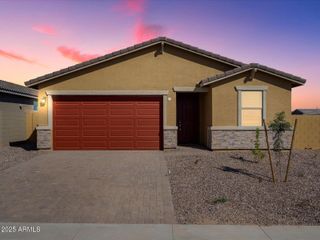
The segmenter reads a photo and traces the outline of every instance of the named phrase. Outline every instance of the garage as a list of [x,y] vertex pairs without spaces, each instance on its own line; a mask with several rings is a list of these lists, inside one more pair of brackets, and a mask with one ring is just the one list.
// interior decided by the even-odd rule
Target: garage
[[154,96],[57,96],[53,96],[53,149],[56,150],[158,150],[162,148],[162,97]]

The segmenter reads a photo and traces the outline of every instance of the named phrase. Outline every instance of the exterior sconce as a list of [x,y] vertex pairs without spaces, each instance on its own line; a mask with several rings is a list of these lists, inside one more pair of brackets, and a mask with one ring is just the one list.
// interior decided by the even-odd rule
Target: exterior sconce
[[43,96],[40,101],[40,105],[41,107],[45,106],[46,102],[46,96]]

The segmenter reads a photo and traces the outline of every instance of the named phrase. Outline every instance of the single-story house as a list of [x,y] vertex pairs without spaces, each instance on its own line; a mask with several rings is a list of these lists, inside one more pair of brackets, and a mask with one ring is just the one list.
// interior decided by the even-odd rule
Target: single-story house
[[38,147],[58,150],[79,149],[161,149],[174,148],[179,144],[202,144],[210,149],[251,148],[256,128],[262,126],[262,118],[269,122],[276,112],[284,111],[289,117],[291,113],[291,89],[304,84],[306,79],[258,64],[247,64],[225,57],[164,37],[160,37],[51,73],[25,82],[26,86],[39,90],[39,107],[37,121]]
[[19,85],[11,83],[6,81],[0,80],[0,146],[8,146],[12,142],[22,141],[27,139],[31,135],[32,131],[32,116],[37,107],[38,90],[33,89],[29,88]]
[[292,114],[295,115],[320,115],[320,109],[294,109],[296,110],[292,111]]

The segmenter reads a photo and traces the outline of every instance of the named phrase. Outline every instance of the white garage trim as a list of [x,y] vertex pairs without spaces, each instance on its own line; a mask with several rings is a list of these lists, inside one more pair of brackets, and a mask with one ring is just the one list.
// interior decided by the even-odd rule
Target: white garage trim
[[48,111],[47,109],[48,113],[48,125],[50,129],[52,129],[53,115],[53,104],[52,95],[48,95]]
[[162,112],[163,118],[163,128],[166,126],[167,122],[167,105],[168,97],[167,95],[163,95],[162,101],[163,113]]
[[50,90],[46,91],[47,96],[54,95],[85,95],[114,96],[143,96],[168,95],[168,91],[166,90],[83,90]]
[[[47,104],[48,104],[47,111],[48,122],[48,126],[41,126],[52,130],[53,122],[53,101],[52,96],[57,96],[61,95],[70,96],[82,95],[103,96],[163,96],[162,100],[163,102],[163,107],[162,111],[163,117],[163,129],[165,129],[167,122],[167,104],[168,98],[167,100],[168,91],[166,90],[117,90],[97,91],[93,91],[87,90],[83,91],[75,90],[47,90],[46,93],[48,97]],[[53,146],[53,139],[51,139],[51,150]]]

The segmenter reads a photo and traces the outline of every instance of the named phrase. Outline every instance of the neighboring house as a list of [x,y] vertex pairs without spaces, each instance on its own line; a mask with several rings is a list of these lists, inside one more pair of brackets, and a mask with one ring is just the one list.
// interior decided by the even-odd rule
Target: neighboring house
[[320,115],[320,109],[297,109],[293,111],[292,114],[295,115]]
[[270,121],[276,112],[285,111],[287,116],[291,116],[291,89],[304,84],[305,79],[258,64],[247,64],[200,49],[165,37],[161,37],[85,62],[25,82],[26,86],[38,89],[40,106],[37,118],[38,148],[67,149],[159,149],[174,148],[179,144],[202,144],[211,149],[240,148],[251,148],[256,127],[262,125],[262,119]]
[[28,88],[23,86],[0,80],[0,146],[8,146],[12,142],[21,141],[25,140],[31,136],[32,130],[32,114],[37,105],[38,91],[34,89]]

